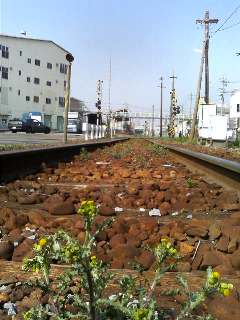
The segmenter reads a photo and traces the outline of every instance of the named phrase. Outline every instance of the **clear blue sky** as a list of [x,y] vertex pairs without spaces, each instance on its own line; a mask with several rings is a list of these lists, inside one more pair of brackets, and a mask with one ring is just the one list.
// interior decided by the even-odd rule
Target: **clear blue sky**
[[[107,104],[108,90],[108,64],[110,55],[112,59],[112,105],[119,105],[124,102],[129,104],[132,110],[151,110],[152,103],[159,107],[159,96],[158,79],[161,75],[165,78],[164,107],[168,111],[169,101],[169,94],[171,85],[169,77],[174,69],[178,77],[176,84],[178,99],[188,109],[190,92],[195,92],[200,60],[200,54],[195,50],[201,48],[203,33],[203,28],[195,24],[195,19],[203,18],[205,10],[209,9],[211,17],[220,19],[219,25],[239,5],[240,1],[229,0],[93,0],[40,0],[0,0],[1,5],[0,10],[1,28],[0,32],[17,36],[21,30],[26,30],[29,36],[53,40],[69,50],[75,57],[73,68],[72,87],[72,95],[87,101],[92,106],[96,95],[96,81],[101,78],[104,82],[104,97]],[[210,45],[210,94],[213,101],[218,100],[219,77],[225,76],[232,81],[240,80],[240,57],[235,56],[235,52],[240,51],[240,25],[231,29],[217,33],[212,39]],[[227,26],[240,21],[240,9],[226,25]],[[211,30],[217,29],[215,24]],[[240,86],[240,83],[233,86]]]

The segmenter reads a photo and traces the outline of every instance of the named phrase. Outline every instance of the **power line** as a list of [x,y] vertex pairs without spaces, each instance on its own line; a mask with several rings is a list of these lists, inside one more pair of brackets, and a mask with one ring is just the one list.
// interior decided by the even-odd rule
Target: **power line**
[[221,29],[232,17],[232,16],[239,10],[240,6],[239,4],[233,11],[225,20],[222,24],[214,33],[218,33],[216,32],[221,31]]
[[[240,21],[227,27],[223,29],[219,30],[220,31],[224,31],[232,28],[238,25],[240,25]],[[215,31],[215,33],[216,33],[216,32]]]

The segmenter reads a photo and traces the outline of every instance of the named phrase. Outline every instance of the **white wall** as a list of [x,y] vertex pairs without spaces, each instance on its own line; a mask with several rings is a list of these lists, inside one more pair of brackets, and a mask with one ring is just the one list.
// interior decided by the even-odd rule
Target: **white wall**
[[[65,57],[66,51],[60,48],[52,42],[20,38],[8,37],[0,35],[0,44],[9,47],[9,59],[4,58],[0,54],[0,66],[8,67],[8,80],[4,79],[0,76],[0,85],[1,89],[0,98],[0,114],[10,114],[10,118],[15,117],[21,117],[23,112],[38,111],[51,118],[52,128],[56,129],[57,125],[57,116],[63,117],[64,108],[59,105],[59,97],[64,97],[64,80],[66,80],[66,74],[60,72],[60,63],[67,64]],[[34,84],[34,77],[40,78],[40,85]],[[39,96],[39,104],[33,101],[33,96]],[[40,59],[40,66],[35,65],[35,59]],[[52,69],[47,68],[47,62],[52,63]],[[51,104],[46,104],[46,98],[51,98]],[[51,81],[51,87],[46,85],[46,81]],[[26,96],[30,96],[30,102],[26,101]],[[7,91],[7,99],[2,93]],[[27,82],[27,77],[30,77],[31,83]],[[28,58],[31,58],[31,65],[28,61]],[[21,69],[21,75],[18,74]],[[20,95],[17,94],[20,89]],[[22,50],[22,55],[19,54]]]
[[[230,118],[240,118],[240,90],[235,90],[231,96],[230,101]],[[239,113],[237,110],[237,106],[239,103]]]

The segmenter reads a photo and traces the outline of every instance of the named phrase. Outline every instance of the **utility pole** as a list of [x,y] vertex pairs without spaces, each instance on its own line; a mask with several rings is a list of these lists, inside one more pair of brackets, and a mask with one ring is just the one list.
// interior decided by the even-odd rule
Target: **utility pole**
[[159,136],[162,137],[162,121],[163,123],[162,118],[163,102],[163,88],[166,88],[164,87],[163,86],[163,77],[159,77],[161,78],[159,80],[161,81],[160,86],[157,87],[160,87],[160,124],[159,122],[160,127]]
[[74,57],[69,53],[67,54],[66,55],[66,59],[69,63],[68,67],[67,68],[67,84],[65,94],[65,100],[64,117],[64,142],[66,145],[67,141],[67,134],[68,120],[68,116],[70,101],[70,90],[71,72],[72,62],[74,61]]
[[155,132],[154,128],[155,130],[154,126],[155,114],[155,107],[153,103],[152,108],[152,137],[154,137],[154,130]]
[[190,138],[191,142],[194,138],[196,133],[197,115],[199,102],[200,98],[202,79],[204,61],[205,59],[205,103],[208,104],[209,102],[209,66],[208,62],[209,40],[209,24],[216,23],[218,23],[218,19],[210,19],[209,16],[209,11],[205,11],[205,17],[203,20],[199,19],[195,20],[197,24],[204,24],[205,26],[205,30],[204,39],[203,43],[201,60],[199,74],[198,80],[197,84],[196,97],[194,108],[194,110],[191,129]]
[[192,118],[192,107],[193,99],[193,95],[191,91],[190,96],[190,108],[189,112],[190,114],[190,118]]
[[203,20],[199,19],[196,20],[196,23],[199,24],[204,24],[205,26],[205,45],[204,49],[205,65],[205,103],[208,104],[209,104],[209,62],[208,58],[209,46],[209,24],[214,24],[218,23],[219,20],[217,19],[210,19],[209,16],[209,11],[205,11],[205,16]]
[[110,56],[109,65],[109,86],[108,99],[108,103],[109,113],[111,113],[111,83],[112,79],[111,70],[111,58]]
[[173,75],[169,78],[172,79],[172,90],[170,94],[171,96],[170,113],[170,122],[168,135],[173,138],[175,135],[175,120],[176,112],[175,114],[177,102],[176,98],[175,83],[175,79],[177,79],[173,72]]

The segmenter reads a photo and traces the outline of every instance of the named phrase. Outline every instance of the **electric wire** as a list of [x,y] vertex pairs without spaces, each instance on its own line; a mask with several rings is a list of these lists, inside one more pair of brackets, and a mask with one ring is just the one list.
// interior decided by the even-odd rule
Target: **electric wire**
[[216,33],[220,31],[223,31],[221,30],[224,25],[230,20],[235,13],[239,10],[240,6],[239,4],[233,11],[224,21],[221,25],[214,33]]

